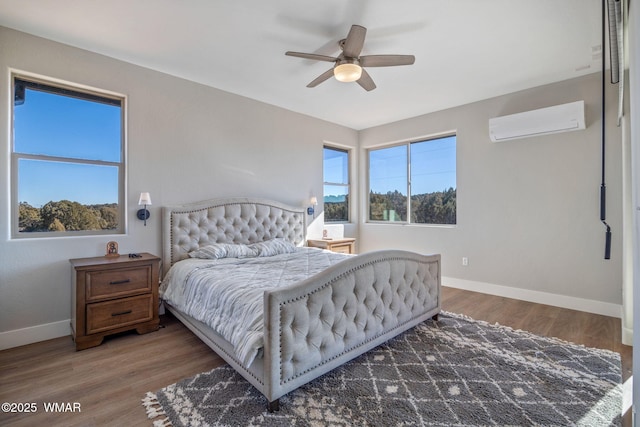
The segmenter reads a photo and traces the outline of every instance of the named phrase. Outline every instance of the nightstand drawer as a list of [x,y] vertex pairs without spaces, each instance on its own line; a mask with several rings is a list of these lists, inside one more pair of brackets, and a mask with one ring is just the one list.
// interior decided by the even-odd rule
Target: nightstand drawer
[[348,254],[355,254],[355,238],[341,238],[339,239],[311,239],[307,241],[308,247],[315,247],[339,253]]
[[86,334],[90,334],[99,332],[141,322],[152,320],[154,315],[153,294],[139,296],[120,299],[112,301],[103,302],[88,304],[86,318]]
[[331,251],[338,253],[348,254],[352,254],[352,249],[351,251],[352,245],[350,244],[346,244],[348,245],[332,245],[331,247]]
[[139,335],[157,330],[159,325],[158,306],[158,294],[160,258],[149,253],[142,253],[137,257],[124,256],[110,257],[105,256],[71,259],[72,288],[71,293],[71,330],[77,351],[100,345],[105,336],[134,329]]
[[89,302],[103,299],[133,295],[145,292],[151,292],[151,267],[148,265],[137,267],[95,271],[90,271],[86,272],[86,301]]

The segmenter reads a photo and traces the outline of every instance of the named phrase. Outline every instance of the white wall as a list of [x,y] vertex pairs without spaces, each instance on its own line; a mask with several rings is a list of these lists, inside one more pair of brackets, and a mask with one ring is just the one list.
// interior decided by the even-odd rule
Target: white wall
[[[0,162],[4,185],[0,187],[0,348],[67,334],[70,309],[70,258],[101,255],[108,240],[117,240],[122,253],[141,250],[160,254],[160,206],[223,196],[259,196],[305,206],[311,195],[322,195],[322,143],[353,147],[354,174],[360,184],[352,189],[355,201],[359,192],[366,194],[366,147],[455,129],[458,136],[458,224],[454,228],[366,224],[364,200],[354,207],[355,223],[345,228],[345,234],[358,237],[359,252],[392,247],[442,254],[445,284],[467,287],[532,300],[550,298],[586,310],[618,315],[621,302],[621,192],[619,131],[614,125],[615,107],[610,111],[607,155],[608,219],[613,231],[612,260],[603,261],[604,229],[599,219],[600,153],[600,80],[598,74],[472,104],[359,132],[102,56],[0,27]],[[125,94],[128,98],[128,132],[127,235],[118,236],[10,241],[9,236],[9,67]],[[586,101],[588,130],[496,144],[488,140],[488,118],[580,99]],[[139,192],[149,191],[154,202],[147,228],[135,218]],[[608,106],[615,106],[615,87],[608,95]],[[469,257],[469,267],[461,267],[462,256]]]
[[[633,292],[635,296],[633,300],[634,313],[633,324],[633,343],[640,343],[640,291],[640,42],[640,6],[637,1],[629,6],[629,25],[628,40],[630,88],[630,109],[628,113],[631,125],[630,133],[632,157],[632,205],[634,221],[633,228]],[[640,410],[640,351],[633,350],[633,375],[636,379],[633,383],[633,418],[634,426],[640,426],[640,420],[637,415]]]
[[[363,217],[359,229],[360,250],[366,251],[387,247],[396,247],[427,253],[442,253],[444,284],[611,315],[619,316],[621,301],[621,160],[620,130],[615,125],[617,87],[608,85],[607,141],[607,221],[612,226],[613,238],[611,260],[604,260],[605,227],[600,223],[599,194],[601,175],[601,82],[599,72],[587,76],[467,105],[365,130],[360,132],[361,168],[360,172],[361,194],[367,194],[366,181],[367,148],[390,142],[437,134],[453,130],[457,132],[457,225],[453,227],[409,226],[367,223]],[[585,100],[587,130],[495,143],[490,142],[488,134],[488,118],[570,102]],[[469,266],[462,266],[461,257],[469,257]],[[365,216],[367,211],[364,199],[359,209]]]
[[[256,196],[274,199],[297,206],[307,205],[311,194],[322,195],[322,149],[324,140],[355,148],[357,144],[357,132],[350,129],[88,52],[0,27],[0,161],[2,177],[0,191],[0,348],[69,333],[70,301],[70,258],[103,255],[107,240],[117,240],[121,253],[148,251],[160,255],[160,208],[164,205],[228,196]],[[8,91],[10,67],[16,69],[125,94],[128,100],[127,197],[128,234],[118,236],[42,239],[9,241],[9,170],[10,100]],[[140,191],[150,191],[153,203],[147,227],[135,218]]]

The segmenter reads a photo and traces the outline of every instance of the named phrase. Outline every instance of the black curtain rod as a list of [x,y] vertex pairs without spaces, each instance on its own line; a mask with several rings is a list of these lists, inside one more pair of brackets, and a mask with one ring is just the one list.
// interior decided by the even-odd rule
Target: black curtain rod
[[604,51],[605,47],[605,23],[606,17],[605,12],[607,0],[602,0],[602,29],[601,33],[602,55],[602,80],[601,84],[602,96],[601,138],[601,175],[600,198],[600,220],[606,226],[605,239],[605,246],[604,259],[609,261],[611,253],[611,229],[606,220],[606,193],[605,170],[605,146],[606,125],[605,121],[606,111],[605,107],[606,87],[605,76],[606,72]]

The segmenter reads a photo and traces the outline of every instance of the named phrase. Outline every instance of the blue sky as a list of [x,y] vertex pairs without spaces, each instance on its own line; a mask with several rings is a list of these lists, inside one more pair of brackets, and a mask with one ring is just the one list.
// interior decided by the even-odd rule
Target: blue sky
[[[116,106],[38,91],[27,88],[24,104],[14,106],[14,143],[16,152],[74,159],[81,158],[95,161],[112,162],[121,162],[121,108]],[[56,201],[65,199],[87,204],[118,203],[118,168],[110,165],[80,164],[72,161],[62,162],[27,159],[21,158],[18,165],[19,177],[18,200],[39,207],[50,201]]]
[[[83,159],[106,162],[121,162],[121,108],[116,106],[26,88],[25,104],[14,106],[14,143],[16,152],[72,159]],[[75,163],[71,160],[65,161],[47,161],[21,158],[18,163],[19,179],[19,189],[18,200],[39,208],[50,201],[69,200],[87,204],[118,203],[118,168],[112,165]],[[411,144],[411,167],[412,195],[445,190],[451,187],[456,188],[456,146],[455,135],[422,143]],[[403,194],[407,193],[406,158],[406,145],[370,151],[371,174],[370,181],[372,190],[379,193],[397,190]],[[335,156],[328,157],[325,149],[325,182],[346,183],[348,169],[346,152],[332,151]],[[347,188],[338,186],[325,186],[326,196],[345,194]]]
[[415,143],[411,145],[411,169],[412,195],[446,190],[450,188],[456,188],[456,136],[451,136],[434,140],[430,140],[424,143]]
[[117,168],[113,167],[87,165],[72,163],[46,162],[30,160],[21,160],[19,166],[19,176],[20,186],[18,200],[27,202],[34,207],[40,207],[50,201],[69,200],[78,202],[82,204],[118,203],[118,177]]
[[[456,187],[456,136],[448,137],[410,144],[411,148],[411,191],[412,195],[441,191]],[[383,194],[397,190],[403,194],[407,194],[408,173],[407,168],[407,153],[406,144],[382,149],[373,150],[369,152],[370,172],[370,187],[374,192]]]

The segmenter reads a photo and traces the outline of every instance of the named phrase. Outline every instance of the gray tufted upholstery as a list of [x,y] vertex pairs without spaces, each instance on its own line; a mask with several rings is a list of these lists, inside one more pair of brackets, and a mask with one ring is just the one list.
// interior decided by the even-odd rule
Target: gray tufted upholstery
[[440,255],[426,256],[404,251],[380,251],[361,255],[338,264],[295,287],[268,292],[265,296],[265,328],[271,332],[270,337],[265,340],[265,363],[270,363],[272,368],[264,370],[271,373],[271,388],[289,391],[380,344],[388,339],[440,312]]
[[[396,257],[352,268],[349,274],[342,275],[316,291],[302,297],[281,303],[280,334],[280,345],[281,381],[286,382],[326,360],[333,358],[409,321],[423,313],[425,307],[437,306],[437,264]],[[426,289],[422,284],[426,282],[432,285]]]
[[[350,258],[296,285],[267,292],[264,297],[264,356],[248,367],[242,365],[233,355],[232,346],[218,334],[202,324],[178,312],[173,312],[192,330],[272,402],[285,394],[373,348],[404,331],[439,313],[441,276],[440,255],[423,255],[403,251],[390,250],[364,254]],[[173,263],[187,257],[188,252],[211,243],[253,243],[278,237],[287,239],[298,245],[304,244],[306,228],[304,208],[294,208],[275,202],[258,199],[224,199],[163,208],[163,256],[165,273]]]
[[254,243],[277,238],[284,238],[299,246],[305,241],[305,212],[303,208],[297,208],[266,200],[233,198],[207,201],[187,205],[163,207],[163,252],[165,271],[176,262],[187,257],[189,252],[211,243]]

